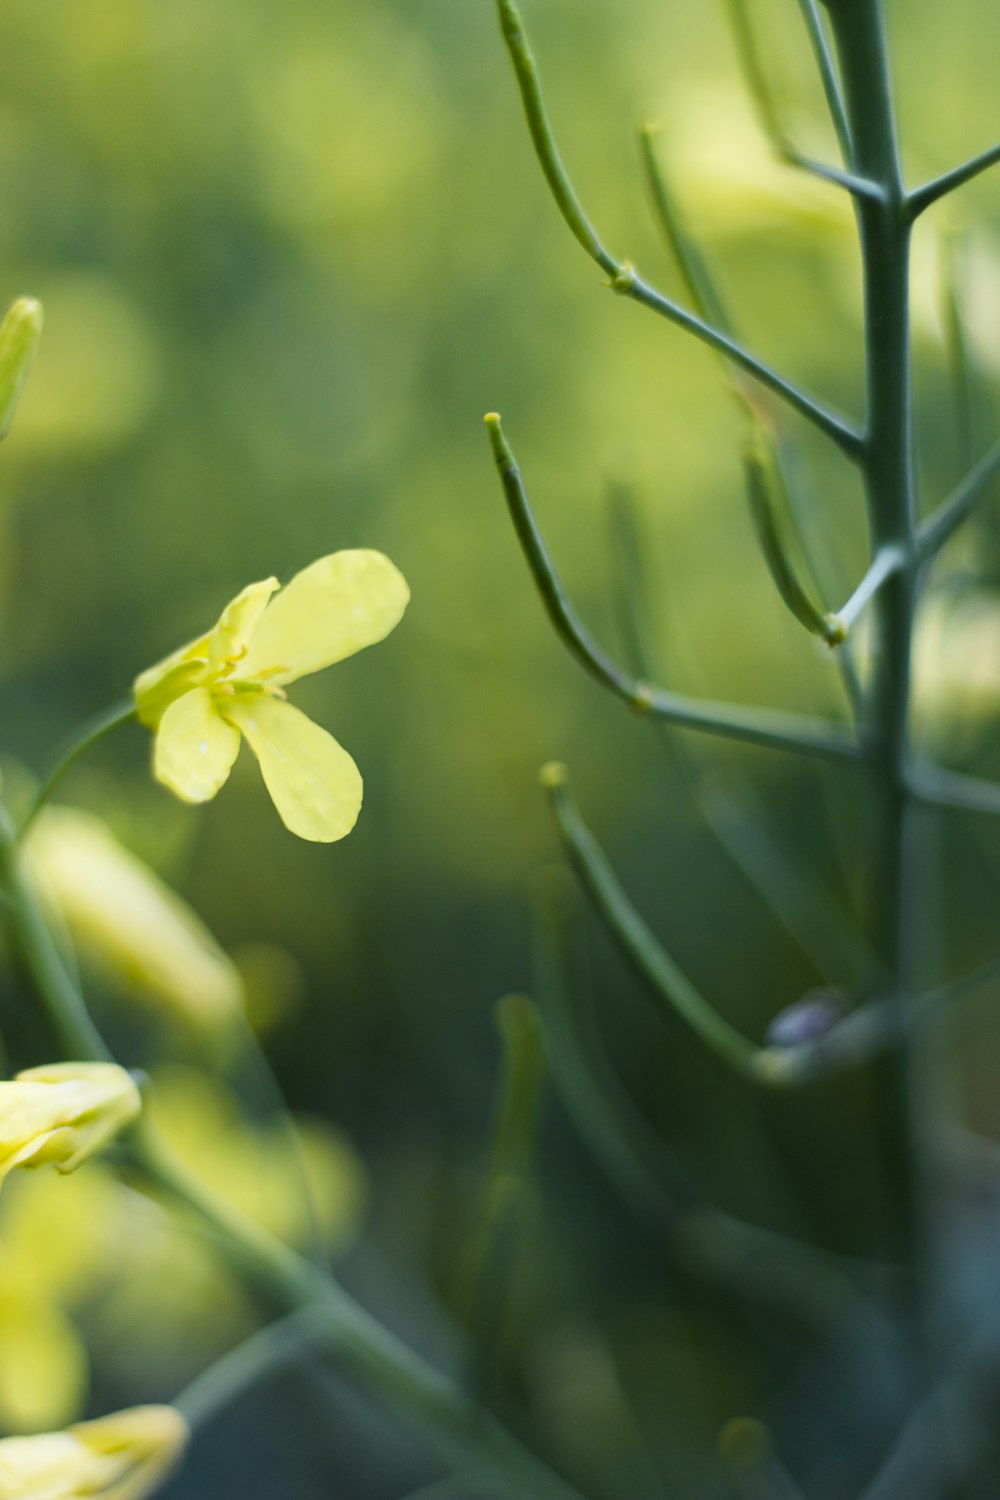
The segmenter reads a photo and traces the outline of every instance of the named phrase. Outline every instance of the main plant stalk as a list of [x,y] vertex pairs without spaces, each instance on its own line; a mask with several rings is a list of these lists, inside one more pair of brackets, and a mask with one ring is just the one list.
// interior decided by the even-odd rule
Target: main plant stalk
[[913,990],[913,889],[909,855],[912,809],[908,780],[912,644],[918,580],[909,309],[910,219],[901,171],[882,0],[827,0],[839,57],[854,155],[852,170],[880,186],[880,199],[859,199],[857,207],[864,280],[867,404],[862,464],[873,556],[883,547],[897,548],[903,564],[879,592],[874,609],[873,661],[867,725],[874,756],[870,871],[872,923],[889,990],[900,1014],[901,1043],[886,1064],[881,1122],[886,1159],[893,1251],[909,1266],[919,1265],[921,1233],[918,1212],[908,1016]]

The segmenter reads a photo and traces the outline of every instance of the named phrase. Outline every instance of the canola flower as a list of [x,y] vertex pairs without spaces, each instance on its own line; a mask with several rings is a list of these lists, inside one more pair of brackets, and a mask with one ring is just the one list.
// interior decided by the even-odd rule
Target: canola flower
[[140,1500],[156,1489],[182,1453],[188,1440],[188,1427],[180,1413],[170,1406],[148,1406],[129,1409],[56,1432],[0,1440],[0,1500],[123,1500]]
[[61,1173],[71,1172],[140,1114],[141,1100],[135,1082],[125,1069],[110,1063],[69,1062],[42,1066],[19,1073],[12,1081],[0,1082],[0,1183],[14,1167],[38,1167],[52,1162]]
[[138,676],[133,687],[139,720],[155,731],[154,775],[180,798],[194,804],[210,800],[226,782],[244,737],[258,759],[265,785],[285,826],[304,840],[335,842],[350,832],[362,807],[362,780],[353,759],[330,734],[285,700],[284,686],[335,663],[384,638],[400,620],[410,597],[406,582],[394,565],[383,554],[367,549],[341,551],[321,558],[296,575],[282,591],[275,577],[249,585],[228,604],[214,628]]

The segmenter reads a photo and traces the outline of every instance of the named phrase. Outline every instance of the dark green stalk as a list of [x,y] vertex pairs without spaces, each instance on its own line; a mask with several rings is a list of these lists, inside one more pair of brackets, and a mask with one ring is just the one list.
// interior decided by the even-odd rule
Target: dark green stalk
[[[908,772],[912,641],[920,560],[917,546],[908,293],[911,214],[901,174],[882,0],[827,0],[838,52],[856,171],[883,187],[883,201],[858,200],[856,208],[863,261],[867,390],[864,454],[861,462],[874,555],[893,548],[901,561],[874,599],[874,679],[871,700],[875,822],[871,864],[874,937],[905,1036],[913,983],[913,892],[910,879],[912,851],[912,803]],[[885,1090],[882,1120],[894,1250],[910,1265],[919,1262],[921,1233],[917,1197],[909,1051],[904,1041],[884,1064]]]

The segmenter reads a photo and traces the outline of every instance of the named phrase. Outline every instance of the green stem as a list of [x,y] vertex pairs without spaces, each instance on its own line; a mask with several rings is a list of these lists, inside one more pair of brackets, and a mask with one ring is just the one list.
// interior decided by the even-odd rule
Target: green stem
[[[863,261],[867,390],[866,437],[862,463],[874,557],[891,548],[899,558],[898,567],[886,580],[874,599],[874,679],[871,697],[874,795],[877,809],[872,856],[874,935],[905,1036],[913,979],[913,895],[908,868],[912,834],[908,769],[912,639],[920,562],[917,545],[908,293],[911,220],[901,173],[884,22],[882,0],[832,0],[829,10],[840,61],[856,171],[883,186],[883,201],[859,200],[856,208]],[[908,1264],[917,1264],[920,1246],[909,1052],[903,1040],[886,1061],[883,1124],[894,1249]]]
[[46,1014],[67,1057],[73,1060],[110,1060],[111,1054],[90,1016],[79,992],[67,970],[34,891],[24,873],[17,843],[17,832],[5,809],[0,805],[0,879],[7,901],[6,920],[16,958],[37,994],[43,998]]
[[21,823],[18,837],[23,837],[44,807],[63,778],[88,750],[118,728],[137,719],[137,710],[133,701],[129,699],[114,706],[89,721],[64,747],[57,756],[54,764],[45,777]]
[[513,525],[549,618],[565,645],[595,679],[638,711],[688,728],[757,745],[855,761],[863,760],[865,752],[855,737],[841,732],[839,726],[785,711],[728,705],[686,696],[655,687],[628,674],[590,635],[568,598],[533,515],[520,471],[495,413],[488,414],[485,420]]

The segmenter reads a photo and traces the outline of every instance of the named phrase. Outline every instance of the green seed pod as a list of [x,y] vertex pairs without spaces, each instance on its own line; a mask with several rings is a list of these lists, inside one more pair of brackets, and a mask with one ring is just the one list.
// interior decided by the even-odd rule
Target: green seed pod
[[0,326],[0,439],[7,438],[40,340],[43,323],[43,310],[40,302],[31,297],[21,297],[12,304]]

